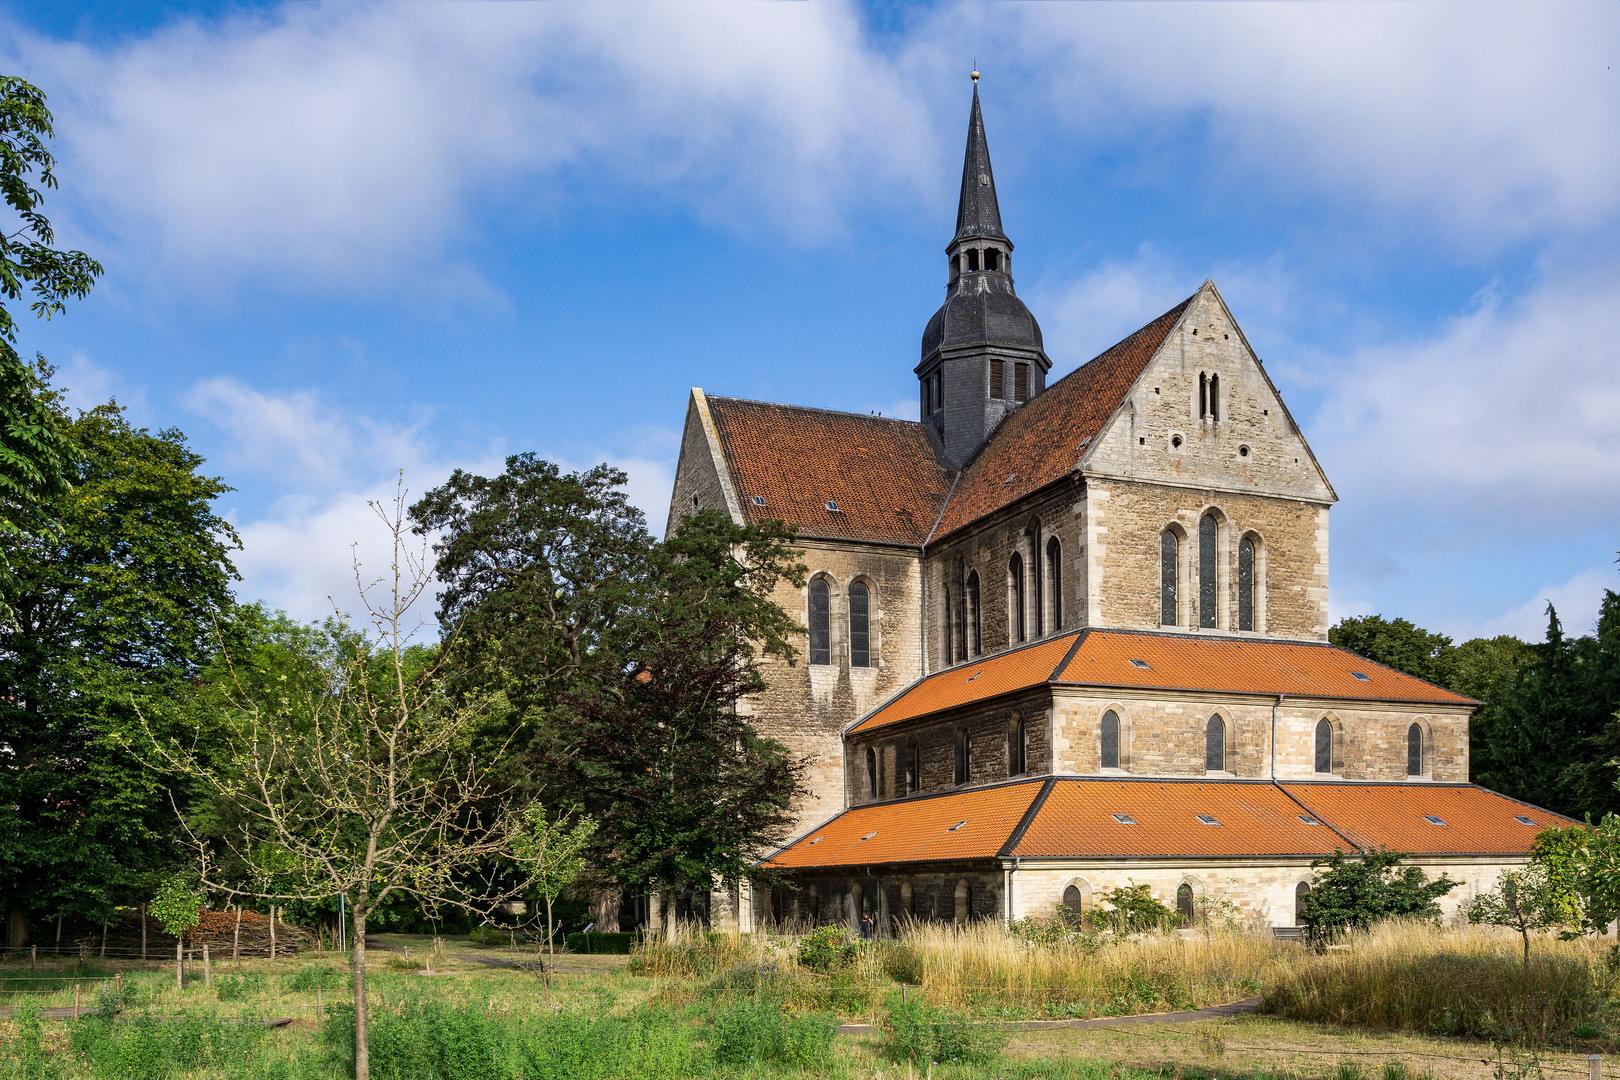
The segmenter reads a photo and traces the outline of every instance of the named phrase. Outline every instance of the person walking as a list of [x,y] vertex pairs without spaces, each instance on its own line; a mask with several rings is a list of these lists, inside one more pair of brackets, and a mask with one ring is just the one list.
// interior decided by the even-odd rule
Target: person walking
[[859,926],[861,935],[863,941],[871,941],[874,926],[872,918],[869,913],[863,913]]

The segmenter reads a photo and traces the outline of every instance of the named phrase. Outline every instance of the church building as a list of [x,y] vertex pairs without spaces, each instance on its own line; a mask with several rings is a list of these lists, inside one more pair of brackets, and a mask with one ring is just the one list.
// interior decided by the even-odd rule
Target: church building
[[1292,926],[1313,858],[1391,848],[1465,883],[1442,902],[1451,915],[1524,858],[1538,830],[1568,820],[1469,784],[1469,717],[1479,703],[1329,645],[1329,517],[1335,490],[1213,282],[1057,381],[1036,319],[1015,292],[1014,247],[1001,221],[975,78],[957,219],[946,253],[946,300],[925,324],[917,366],[918,422],[691,393],[669,520],[697,509],[721,510],[740,523],[779,519],[795,526],[809,581],[775,598],[806,630],[797,664],[768,667],[768,690],[744,704],[759,731],[811,762],[795,839],[761,859],[787,872],[787,885],[712,895],[711,920],[740,928],[795,922],[1003,919],[1090,908],[1103,891],[1135,883],[1191,918],[1202,902],[1229,901],[1259,926]]

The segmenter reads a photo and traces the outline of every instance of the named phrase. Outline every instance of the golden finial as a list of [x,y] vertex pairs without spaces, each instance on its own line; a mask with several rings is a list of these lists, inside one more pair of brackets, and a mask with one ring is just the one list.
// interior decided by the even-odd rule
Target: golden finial
[[975,66],[971,73],[971,81],[975,84],[979,81],[980,73]]

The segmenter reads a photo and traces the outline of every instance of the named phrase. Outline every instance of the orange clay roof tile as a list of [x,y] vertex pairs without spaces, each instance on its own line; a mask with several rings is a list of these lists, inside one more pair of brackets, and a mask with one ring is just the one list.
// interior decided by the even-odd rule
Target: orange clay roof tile
[[[1189,782],[1128,779],[1116,781],[1059,781],[1021,839],[1007,854],[1022,857],[1115,857],[1328,855],[1346,844],[1327,826],[1302,822],[1307,813],[1270,782],[1240,781]],[[1214,818],[1215,824],[1200,822],[1199,814]],[[1133,823],[1121,823],[1114,815],[1128,816]]]
[[[1541,827],[1576,822],[1471,785],[1342,783],[1272,783],[1268,781],[1053,777],[852,808],[773,856],[767,863],[786,870],[1000,858],[1042,859],[1229,858],[1324,857],[1339,849],[1351,853],[1387,847],[1417,855],[1523,855]],[[1441,818],[1443,826],[1425,821],[1425,815]]]
[[1076,468],[1084,445],[1097,436],[1163,343],[1196,294],[1061,379],[1005,419],[964,471],[932,537],[935,542],[1061,477]]
[[1047,683],[1125,688],[1194,690],[1201,692],[1426,703],[1463,706],[1475,705],[1471,699],[1326,644],[1095,629],[1079,631],[935,673],[912,685],[850,728],[851,732],[866,731]]
[[1002,848],[1041,789],[1041,780],[854,808],[838,816],[768,860],[770,865],[784,868],[992,858]]
[[[1310,783],[1283,783],[1284,790],[1319,816],[1325,818],[1362,849],[1386,848],[1416,854],[1522,853],[1528,850],[1536,834],[1543,828],[1578,824],[1573,820],[1473,785]],[[1431,816],[1439,819],[1442,825],[1426,820]]]
[[[949,490],[950,476],[938,463],[919,423],[881,417],[709,396],[709,406],[745,520],[752,522],[778,519],[799,527],[800,535],[920,545],[932,530]],[[839,509],[827,510],[830,501]]]

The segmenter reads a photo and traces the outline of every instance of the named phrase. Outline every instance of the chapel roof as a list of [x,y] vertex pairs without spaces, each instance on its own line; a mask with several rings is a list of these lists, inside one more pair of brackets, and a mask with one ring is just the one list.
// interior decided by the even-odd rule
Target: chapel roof
[[936,542],[1060,478],[1076,468],[1086,444],[1101,432],[1194,298],[1195,294],[1061,379],[1007,417],[962,472],[930,542]]
[[922,545],[937,520],[949,489],[950,475],[938,462],[920,423],[876,416],[709,396],[707,400],[743,516],[748,523],[778,519],[797,527],[801,536]]
[[850,733],[863,732],[1045,684],[1157,691],[1192,690],[1197,692],[1467,706],[1477,704],[1472,699],[1326,643],[1095,628],[1076,631],[943,670],[916,681],[849,728]]
[[1570,819],[1469,784],[1313,782],[1055,776],[850,808],[765,860],[783,870],[999,858],[1145,858],[1322,857],[1339,850],[1353,854],[1388,846],[1415,855],[1519,856],[1526,853],[1542,827],[1577,824]]

